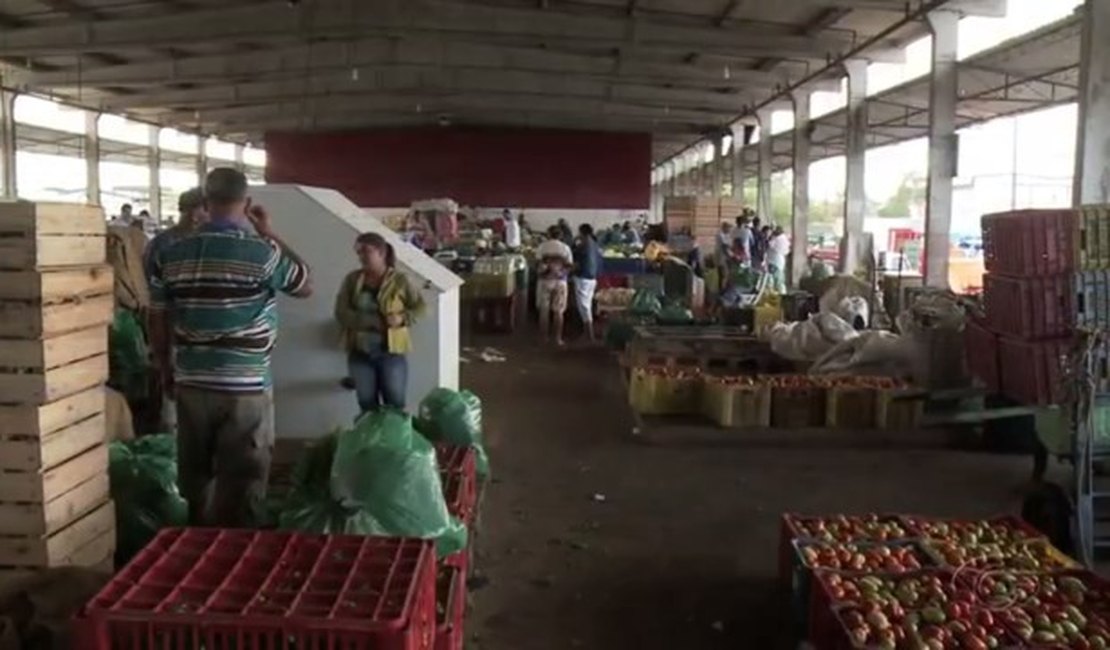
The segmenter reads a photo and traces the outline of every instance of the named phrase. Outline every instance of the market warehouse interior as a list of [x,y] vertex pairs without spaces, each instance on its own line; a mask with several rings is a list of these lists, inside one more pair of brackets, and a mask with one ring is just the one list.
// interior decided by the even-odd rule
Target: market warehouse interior
[[134,649],[174,639],[174,648],[271,647],[281,635],[298,647],[551,649],[558,648],[1106,648],[1110,643],[1110,589],[1103,580],[1107,290],[1107,138],[1110,3],[1099,0],[779,0],[415,0],[411,2],[18,0],[0,3],[0,498],[0,647]]

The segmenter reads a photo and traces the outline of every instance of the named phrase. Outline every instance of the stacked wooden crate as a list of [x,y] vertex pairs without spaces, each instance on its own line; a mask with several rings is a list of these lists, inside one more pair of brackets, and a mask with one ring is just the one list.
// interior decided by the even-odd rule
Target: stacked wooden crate
[[0,204],[0,580],[45,567],[100,565],[111,558],[115,547],[115,515],[109,493],[104,384],[108,375],[108,327],[113,315],[113,277],[106,260],[106,224],[101,209],[77,205],[13,202]]
[[664,208],[664,223],[669,234],[674,235],[687,235],[694,239],[702,249],[712,250],[723,221],[734,223],[736,218],[742,214],[744,206],[741,200],[727,197],[721,198],[697,196],[666,197]]

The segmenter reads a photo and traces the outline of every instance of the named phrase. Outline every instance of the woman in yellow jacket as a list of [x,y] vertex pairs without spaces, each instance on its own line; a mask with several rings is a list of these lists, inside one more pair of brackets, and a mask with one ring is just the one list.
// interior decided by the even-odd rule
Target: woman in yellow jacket
[[335,316],[343,331],[343,338],[348,354],[348,371],[355,388],[359,407],[362,413],[386,407],[405,408],[408,367],[406,355],[410,351],[409,328],[425,308],[421,293],[412,286],[407,277],[395,268],[396,260],[393,248],[383,237],[375,233],[364,233],[357,238],[355,247],[362,268],[347,274],[336,297]]

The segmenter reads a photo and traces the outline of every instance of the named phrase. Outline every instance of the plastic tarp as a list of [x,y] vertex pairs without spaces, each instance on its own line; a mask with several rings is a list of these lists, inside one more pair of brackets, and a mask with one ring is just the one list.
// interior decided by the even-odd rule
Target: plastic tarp
[[117,544],[116,563],[127,561],[151,541],[159,530],[166,527],[177,527],[187,525],[189,507],[177,488],[177,450],[175,437],[169,433],[141,437],[132,441],[112,442],[109,449],[109,466],[110,488],[116,510]]
[[478,476],[488,477],[490,470],[489,461],[483,444],[481,399],[469,391],[456,391],[445,388],[437,388],[422,400],[416,424],[417,430],[431,441],[459,446],[469,446],[475,450]]
[[903,377],[912,376],[916,363],[915,347],[904,337],[886,331],[866,331],[835,346],[814,362],[810,370],[810,374],[849,374]]
[[858,336],[858,332],[847,322],[835,314],[812,314],[807,321],[791,323],[777,323],[771,327],[768,336],[773,351],[781,357],[796,361],[814,361],[838,344]]
[[279,516],[281,528],[321,533],[341,533],[367,535],[414,537],[436,540],[438,554],[442,557],[464,550],[467,542],[467,528],[449,514],[443,493],[434,448],[414,429],[410,416],[389,409],[362,416],[351,429],[332,434],[316,445],[302,458],[295,471],[293,488]]

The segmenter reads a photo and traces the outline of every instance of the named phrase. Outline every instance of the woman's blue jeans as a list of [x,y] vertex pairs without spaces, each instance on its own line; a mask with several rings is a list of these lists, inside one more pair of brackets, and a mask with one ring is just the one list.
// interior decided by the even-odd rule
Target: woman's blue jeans
[[383,352],[372,354],[353,351],[348,355],[348,365],[349,375],[354,383],[358,403],[361,413],[375,411],[384,406],[393,407],[401,410],[405,409],[408,369],[407,356]]

